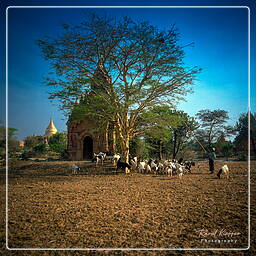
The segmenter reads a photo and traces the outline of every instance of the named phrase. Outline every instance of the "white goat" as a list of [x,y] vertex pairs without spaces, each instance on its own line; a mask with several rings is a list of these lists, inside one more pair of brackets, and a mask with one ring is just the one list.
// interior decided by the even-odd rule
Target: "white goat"
[[229,177],[229,169],[227,165],[225,164],[226,165],[222,166],[217,174],[218,178],[220,179],[221,174],[224,173],[228,179]]
[[165,171],[167,174],[167,176],[172,176],[173,172],[173,168],[169,166],[168,165],[165,169]]
[[144,172],[146,168],[147,164],[144,160],[143,162],[140,162],[138,166],[138,170],[140,173],[144,173]]
[[137,168],[138,162],[137,157],[135,157],[130,160],[131,168],[131,169],[135,171]]
[[113,163],[116,164],[117,162],[121,157],[119,153],[116,153],[114,154],[112,160],[113,158]]
[[151,166],[148,164],[146,164],[145,169],[146,173],[151,173]]
[[170,162],[169,160],[165,160],[163,163],[164,167],[165,167],[169,166]]
[[184,171],[185,167],[181,165],[176,163],[176,172],[179,177],[179,179],[181,179],[184,173]]
[[167,160],[167,161],[164,162],[165,170],[165,174],[166,172],[167,176],[171,176],[170,175],[172,176],[174,171],[176,170],[176,165],[172,162]]
[[151,161],[150,164],[151,171],[155,173],[156,174],[158,170],[158,165],[153,161]]

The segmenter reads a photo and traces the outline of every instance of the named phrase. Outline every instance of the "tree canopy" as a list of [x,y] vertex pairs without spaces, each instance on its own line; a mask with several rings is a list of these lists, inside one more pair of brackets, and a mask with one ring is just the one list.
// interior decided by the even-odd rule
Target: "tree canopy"
[[74,108],[74,103],[78,98],[81,104],[74,118],[80,118],[84,115],[89,115],[103,123],[113,121],[120,139],[123,152],[127,160],[129,152],[129,142],[136,134],[140,125],[140,116],[145,110],[157,105],[165,104],[172,107],[190,91],[196,75],[201,70],[197,67],[187,67],[184,63],[184,48],[179,42],[179,34],[175,26],[171,26],[167,31],[161,30],[147,22],[137,22],[127,17],[117,20],[101,17],[94,14],[79,25],[72,27],[67,25],[63,26],[64,31],[60,36],[53,38],[48,37],[43,40],[37,40],[41,48],[44,58],[50,62],[54,70],[54,74],[46,79],[46,84],[54,87],[50,94],[50,98],[60,100],[60,106],[70,114]]
[[211,110],[206,109],[204,110],[200,110],[196,115],[200,122],[201,126],[204,129],[198,129],[197,132],[197,136],[202,142],[207,144],[208,147],[211,147],[214,142],[222,135],[228,136],[234,132],[232,127],[231,126],[227,126],[226,123],[229,119],[228,112],[224,110],[219,110],[221,109],[211,111]]
[[[254,152],[255,155],[256,153],[256,113],[252,114],[254,113],[248,112],[250,113],[245,113],[241,114],[235,126],[235,130],[237,131],[237,134],[235,138],[234,143],[238,151],[241,150],[247,150],[248,148],[248,144],[249,138],[248,136],[250,131],[250,137],[252,149]],[[249,127],[249,117],[250,119],[250,130]]]
[[156,106],[146,114],[150,116],[153,123],[149,125],[149,129],[145,133],[146,137],[151,143],[155,141],[157,145],[157,150],[159,153],[159,158],[162,159],[162,149],[169,147],[172,151],[172,157],[176,159],[178,152],[182,150],[186,145],[186,144],[191,137],[191,132],[196,129],[197,125],[198,125],[194,118],[190,117],[187,113],[169,108],[168,106],[163,105],[161,106]]
[[[8,154],[11,155],[15,153],[19,148],[18,141],[16,135],[17,129],[15,128],[8,127]],[[0,159],[4,159],[6,156],[6,127],[4,126],[2,121],[0,121]]]

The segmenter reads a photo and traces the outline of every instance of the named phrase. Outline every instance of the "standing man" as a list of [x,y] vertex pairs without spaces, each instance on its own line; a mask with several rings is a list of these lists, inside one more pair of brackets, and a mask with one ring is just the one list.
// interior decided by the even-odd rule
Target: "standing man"
[[214,174],[214,160],[216,159],[215,148],[212,148],[208,156],[209,158],[209,167],[211,175],[213,172]]

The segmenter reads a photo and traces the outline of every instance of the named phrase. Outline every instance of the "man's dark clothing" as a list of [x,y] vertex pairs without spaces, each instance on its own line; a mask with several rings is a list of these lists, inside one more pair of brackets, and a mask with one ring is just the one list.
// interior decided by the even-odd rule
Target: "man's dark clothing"
[[215,172],[214,171],[214,161],[216,158],[216,156],[214,152],[210,152],[209,155],[209,168],[211,173]]
[[210,159],[209,160],[209,168],[211,173],[215,172],[214,171],[214,160]]

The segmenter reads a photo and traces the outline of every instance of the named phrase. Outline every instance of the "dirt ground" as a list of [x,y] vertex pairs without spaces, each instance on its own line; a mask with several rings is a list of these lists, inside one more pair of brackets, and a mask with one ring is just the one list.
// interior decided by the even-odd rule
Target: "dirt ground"
[[[199,162],[192,170],[192,174],[184,175],[181,180],[176,176],[170,177],[159,175],[132,173],[128,174],[120,173],[116,176],[111,165],[96,168],[91,163],[77,162],[82,169],[78,175],[72,175],[70,166],[74,162],[31,162],[27,161],[9,165],[8,188],[8,248],[71,248],[75,249],[94,248],[162,248],[161,251],[87,251],[26,251],[20,250],[6,251],[5,246],[5,169],[1,169],[1,211],[2,215],[0,239],[2,245],[2,255],[85,255],[157,255],[256,255],[251,251],[236,250],[248,247],[248,162],[226,162],[231,170],[229,179],[217,179],[216,174],[209,174],[207,162]],[[180,250],[168,251],[163,248],[237,248],[233,251],[184,251]],[[251,162],[251,177],[255,180],[256,162]],[[216,170],[222,166],[224,162],[216,162]],[[256,214],[255,207],[251,207],[251,216]],[[254,232],[251,232],[251,241],[255,240]],[[255,201],[252,197],[251,206],[255,205]],[[251,192],[255,191],[252,185]]]

